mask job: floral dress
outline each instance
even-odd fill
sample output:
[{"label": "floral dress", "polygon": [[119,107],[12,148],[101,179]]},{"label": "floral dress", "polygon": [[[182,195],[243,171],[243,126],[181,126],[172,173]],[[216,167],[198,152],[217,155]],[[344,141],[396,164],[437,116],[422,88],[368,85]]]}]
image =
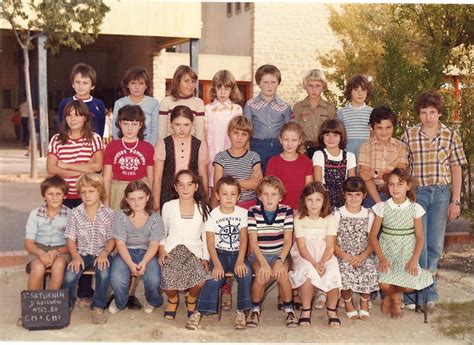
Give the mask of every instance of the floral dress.
[{"label": "floral dress", "polygon": [[[335,216],[338,221],[337,244],[343,251],[352,256],[356,256],[362,253],[368,247],[369,243],[368,235],[373,221],[374,215],[372,211],[362,207],[360,212],[356,214],[349,213],[344,206],[335,210]],[[342,290],[350,290],[360,293],[369,293],[379,289],[378,285],[376,261],[374,253],[372,253],[364,260],[360,266],[354,267],[348,262],[338,257],[338,259],[342,282]]]},{"label": "floral dress", "polygon": [[325,185],[330,197],[332,207],[337,208],[343,206],[344,202],[342,186],[347,174],[347,152],[343,150],[342,153],[343,156],[341,161],[336,161],[330,160],[325,150],[322,150],[324,157],[324,165]]}]

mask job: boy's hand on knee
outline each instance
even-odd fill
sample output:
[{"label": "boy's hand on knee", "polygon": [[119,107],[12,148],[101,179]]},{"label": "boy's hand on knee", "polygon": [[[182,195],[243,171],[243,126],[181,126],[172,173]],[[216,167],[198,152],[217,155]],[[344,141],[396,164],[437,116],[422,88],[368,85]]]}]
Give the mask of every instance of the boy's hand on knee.
[{"label": "boy's hand on knee", "polygon": [[42,252],[39,257],[39,259],[44,266],[47,267],[51,266],[51,262],[47,252]]},{"label": "boy's hand on knee", "polygon": [[224,278],[225,273],[223,268],[221,264],[220,263],[214,267],[212,271],[212,278],[217,281],[223,278]]},{"label": "boy's hand on knee", "polygon": [[274,264],[272,272],[273,276],[276,280],[279,280],[284,278],[287,276],[287,272],[285,267],[282,261],[281,260],[277,260]]},{"label": "boy's hand on knee", "polygon": [[243,278],[247,273],[247,267],[244,262],[240,262],[242,263],[236,263],[234,270],[235,273],[238,277]]},{"label": "boy's hand on knee", "polygon": [[262,265],[259,270],[258,275],[266,282],[270,279],[272,274],[272,270],[268,263],[266,265]]},{"label": "boy's hand on knee", "polygon": [[110,264],[108,258],[108,254],[106,251],[102,251],[96,258],[94,261],[94,266],[96,266],[100,269],[98,270],[102,270],[110,266]]},{"label": "boy's hand on knee", "polygon": [[82,257],[79,256],[75,258],[69,263],[68,268],[68,269],[72,270],[74,273],[78,273],[80,270],[80,268],[84,269],[84,262],[82,258]]},{"label": "boy's hand on knee", "polygon": [[142,261],[136,265],[136,270],[139,276],[140,275],[144,275],[146,268],[147,265]]}]

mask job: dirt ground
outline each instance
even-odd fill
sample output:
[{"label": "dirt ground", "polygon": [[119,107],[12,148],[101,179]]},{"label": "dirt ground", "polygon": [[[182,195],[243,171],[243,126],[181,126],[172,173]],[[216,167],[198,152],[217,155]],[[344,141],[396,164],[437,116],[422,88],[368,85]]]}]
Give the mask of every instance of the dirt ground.
[{"label": "dirt ground", "polygon": [[[239,331],[233,330],[233,312],[224,311],[221,322],[217,322],[217,316],[204,317],[200,329],[196,331],[185,330],[185,311],[184,303],[179,307],[177,319],[169,322],[163,318],[163,307],[150,314],[146,314],[142,311],[133,311],[127,310],[111,316],[107,311],[108,321],[105,325],[92,325],[90,311],[77,308],[73,311],[70,327],[59,330],[29,331],[16,325],[16,321],[20,314],[20,292],[26,285],[26,274],[22,268],[0,269],[0,289],[2,297],[0,303],[0,322],[2,326],[0,334],[0,341],[24,341],[29,342],[38,341],[123,342],[191,342],[202,343],[213,342],[222,343],[226,342],[249,343],[373,343],[411,343],[472,344],[474,339],[473,334],[466,334],[456,339],[446,337],[438,331],[438,326],[435,320],[438,312],[435,306],[429,313],[429,324],[423,324],[423,314],[405,310],[402,320],[392,320],[388,317],[382,316],[379,310],[379,299],[373,304],[370,321],[350,320],[345,317],[343,309],[338,309],[343,326],[337,330],[333,330],[328,327],[324,311],[314,311],[311,328],[301,328],[287,329],[284,325],[284,314],[276,308],[276,288],[271,292],[265,302],[262,313],[261,323],[258,328]],[[465,302],[473,299],[474,278],[472,274],[457,271],[441,269],[439,273],[439,288],[442,302]],[[143,301],[143,288],[140,284],[137,296]]]}]

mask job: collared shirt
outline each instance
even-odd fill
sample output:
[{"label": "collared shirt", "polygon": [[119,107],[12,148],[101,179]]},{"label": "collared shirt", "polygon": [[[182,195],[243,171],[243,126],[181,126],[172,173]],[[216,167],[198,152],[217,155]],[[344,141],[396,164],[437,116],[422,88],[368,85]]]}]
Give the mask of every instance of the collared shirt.
[{"label": "collared shirt", "polygon": [[92,255],[97,256],[105,247],[108,240],[112,239],[112,222],[114,215],[114,210],[106,207],[102,204],[99,207],[92,221],[91,222],[88,216],[83,203],[68,213],[66,231],[64,237],[71,240],[76,241],[77,250],[80,255]]},{"label": "collared shirt", "polygon": [[48,246],[62,246],[66,244],[64,237],[64,233],[66,228],[67,218],[68,212],[70,211],[66,206],[62,205],[58,213],[53,218],[49,218],[47,212],[47,207],[43,206],[33,209],[30,213],[26,226],[26,232],[25,239],[31,239],[38,243]]},{"label": "collared shirt", "polygon": [[260,94],[246,102],[244,109],[244,116],[253,123],[253,139],[271,139],[279,137],[280,131],[284,124],[289,122],[291,117],[291,108],[289,104],[278,96],[277,96],[269,102],[263,99]]},{"label": "collared shirt", "polygon": [[410,174],[419,186],[440,185],[451,184],[451,165],[462,165],[468,163],[463,148],[460,137],[454,129],[451,129],[441,123],[435,138],[431,139],[423,132],[420,124],[405,130],[401,140],[408,145],[408,161]]},{"label": "collared shirt", "polygon": [[316,108],[313,109],[310,104],[309,97],[306,97],[304,100],[299,102],[294,105],[293,112],[294,121],[302,127],[304,134],[303,141],[317,141],[321,124],[321,123],[327,119],[331,119],[335,118],[336,110],[334,106],[321,98]]},{"label": "collared shirt", "polygon": [[386,144],[379,142],[375,137],[365,142],[361,145],[358,160],[358,164],[362,166],[366,166],[373,170],[374,176],[373,176],[377,184],[383,184],[382,173],[387,171],[391,171],[398,166],[398,164],[408,164],[407,155],[407,151],[406,144],[397,139],[393,138],[390,139],[389,143]]}]

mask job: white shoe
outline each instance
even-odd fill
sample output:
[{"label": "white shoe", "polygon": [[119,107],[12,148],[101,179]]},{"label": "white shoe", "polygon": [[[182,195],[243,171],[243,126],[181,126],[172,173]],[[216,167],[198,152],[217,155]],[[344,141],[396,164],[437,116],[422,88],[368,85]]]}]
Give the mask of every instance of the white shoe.
[{"label": "white shoe", "polygon": [[115,301],[115,299],[113,299],[110,304],[108,308],[109,313],[112,314],[116,314],[120,311],[117,307]]},{"label": "white shoe", "polygon": [[148,303],[149,302],[145,300],[145,303],[143,309],[145,313],[150,314],[155,310],[155,307]]}]

